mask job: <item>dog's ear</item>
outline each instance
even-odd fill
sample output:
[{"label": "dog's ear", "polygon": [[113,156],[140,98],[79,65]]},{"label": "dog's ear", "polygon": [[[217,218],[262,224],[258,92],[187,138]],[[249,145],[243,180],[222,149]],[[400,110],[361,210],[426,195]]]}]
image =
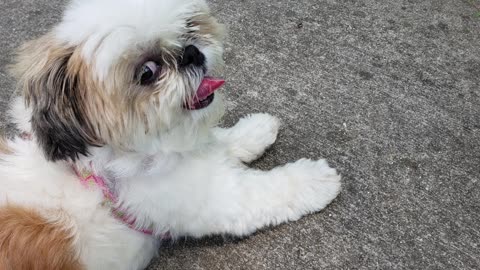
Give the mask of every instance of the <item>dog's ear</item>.
[{"label": "dog's ear", "polygon": [[81,79],[81,57],[74,57],[76,52],[75,48],[64,45],[55,40],[52,35],[48,34],[38,39],[27,43],[18,52],[16,65],[12,66],[12,71],[19,81],[19,85],[28,107],[32,109],[31,123],[33,132],[47,159],[53,161],[70,159],[75,160],[81,155],[88,155],[88,145],[100,146],[99,140],[93,130],[92,125],[87,115],[88,107],[88,90],[86,85],[80,83]]}]

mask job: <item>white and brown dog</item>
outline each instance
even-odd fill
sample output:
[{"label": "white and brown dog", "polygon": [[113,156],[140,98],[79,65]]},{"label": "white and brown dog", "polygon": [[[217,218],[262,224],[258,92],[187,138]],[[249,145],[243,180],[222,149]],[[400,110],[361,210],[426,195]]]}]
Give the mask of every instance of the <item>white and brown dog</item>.
[{"label": "white and brown dog", "polygon": [[220,94],[215,92],[224,82],[210,76],[222,66],[222,50],[223,27],[212,17],[204,0],[75,0],[69,5],[61,23],[45,35],[26,44],[20,51],[13,71],[19,82],[21,97],[15,101],[11,114],[18,127],[33,137],[0,141],[0,269],[143,269],[156,253],[161,239],[182,236],[198,237],[215,234],[247,235],[262,227],[298,219],[303,215],[320,210],[335,198],[340,189],[340,176],[323,161],[302,160],[268,171],[253,170],[244,165],[256,159],[275,141],[279,127],[279,120],[267,114],[254,114],[241,119],[234,127],[226,129],[215,127],[224,112]]}]

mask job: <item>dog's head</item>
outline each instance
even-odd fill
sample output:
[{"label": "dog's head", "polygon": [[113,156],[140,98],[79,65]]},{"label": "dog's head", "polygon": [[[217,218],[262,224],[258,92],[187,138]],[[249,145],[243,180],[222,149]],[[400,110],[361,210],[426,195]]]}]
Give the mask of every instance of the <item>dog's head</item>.
[{"label": "dog's head", "polygon": [[80,155],[87,155],[89,146],[107,145],[133,151],[154,151],[167,148],[184,147],[194,142],[199,132],[216,122],[222,114],[222,105],[219,97],[214,97],[213,92],[224,83],[208,75],[222,67],[222,49],[223,27],[212,17],[204,0],[74,0],[68,8],[61,23],[49,33],[25,45],[20,51],[14,71],[19,80],[27,105],[32,111],[31,123],[34,134],[49,160],[75,159]]}]

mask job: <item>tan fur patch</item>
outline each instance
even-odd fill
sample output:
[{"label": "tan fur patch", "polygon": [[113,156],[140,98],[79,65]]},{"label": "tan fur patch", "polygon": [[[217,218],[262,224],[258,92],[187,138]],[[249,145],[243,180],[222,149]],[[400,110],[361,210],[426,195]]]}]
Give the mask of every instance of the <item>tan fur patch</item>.
[{"label": "tan fur patch", "polygon": [[79,270],[83,268],[76,257],[72,245],[73,238],[68,232],[58,224],[49,223],[37,213],[35,211],[19,207],[9,205],[0,209],[0,269],[7,270],[27,269],[32,270]]},{"label": "tan fur patch", "polygon": [[[191,23],[193,26],[197,26],[199,30],[196,34],[201,37],[206,36],[211,36],[217,40],[223,40],[225,33],[225,29],[223,25],[217,22],[217,20],[209,14],[205,13],[206,14],[200,14],[195,16],[191,18]],[[203,40],[206,42],[212,38],[204,38]]]},{"label": "tan fur patch", "polygon": [[0,154],[11,154],[13,153],[12,149],[8,146],[6,139],[5,139],[2,137],[0,137]]}]

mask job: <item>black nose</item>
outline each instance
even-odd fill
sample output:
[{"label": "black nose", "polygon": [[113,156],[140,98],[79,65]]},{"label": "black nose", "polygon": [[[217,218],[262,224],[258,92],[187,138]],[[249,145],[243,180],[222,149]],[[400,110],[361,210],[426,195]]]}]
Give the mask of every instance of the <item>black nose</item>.
[{"label": "black nose", "polygon": [[184,67],[185,66],[192,65],[199,66],[203,66],[205,62],[205,58],[204,54],[195,46],[193,45],[189,45],[184,48],[184,50],[183,55],[180,61],[180,66]]}]

